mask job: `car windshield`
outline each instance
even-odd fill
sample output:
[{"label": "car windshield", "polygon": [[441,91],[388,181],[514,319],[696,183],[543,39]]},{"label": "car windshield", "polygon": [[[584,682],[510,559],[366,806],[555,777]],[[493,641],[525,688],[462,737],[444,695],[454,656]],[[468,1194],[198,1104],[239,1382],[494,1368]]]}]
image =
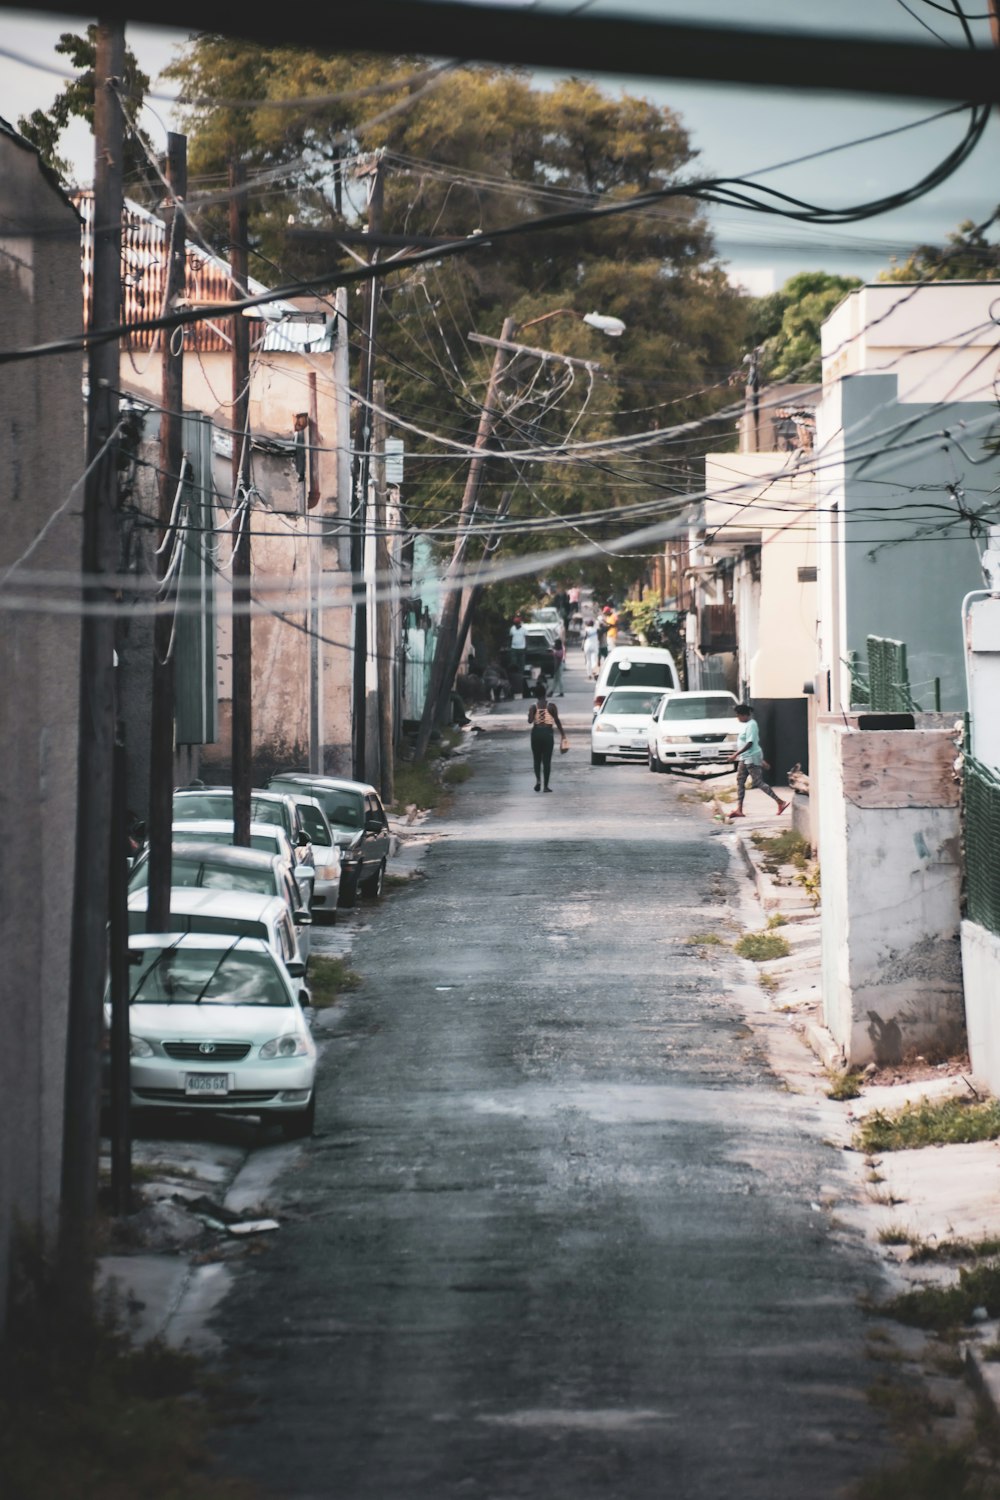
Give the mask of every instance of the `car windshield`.
[{"label": "car windshield", "polygon": [[233,815],[232,793],[206,793],[185,793],[175,796],[173,800],[174,817],[179,819],[204,820],[231,819]]},{"label": "car windshield", "polygon": [[[183,841],[204,843],[229,846],[233,846],[233,831],[231,827],[225,830],[200,829],[196,827],[185,827],[183,831]],[[256,850],[262,850],[272,854],[281,852],[279,836],[260,833],[251,833],[250,847]]]},{"label": "car windshield", "polygon": [[603,714],[650,716],[662,696],[662,690],[656,689],[647,693],[622,691],[612,692],[603,706]]},{"label": "car windshield", "polygon": [[330,824],[350,829],[360,829],[364,824],[364,802],[361,794],[344,790],[328,790],[324,796],[324,809]]},{"label": "car windshield", "polygon": [[132,1003],[202,1003],[291,1007],[292,1001],[273,962],[266,953],[218,949],[180,950],[172,948],[145,948],[138,955],[140,962],[131,968],[130,987]]},{"label": "car windshield", "polygon": [[[249,869],[231,866],[225,862],[215,865],[205,860],[173,856],[171,863],[171,887],[199,887],[249,892],[269,895],[278,893],[274,874],[271,869]],[[129,881],[129,893],[146,888],[148,881],[149,861],[143,860]]]},{"label": "car windshield", "polygon": [[673,688],[674,682],[670,664],[664,661],[633,661],[628,665],[624,662],[614,662],[609,669],[607,683],[609,688],[617,683],[634,687],[657,686],[663,689]]},{"label": "car windshield", "polygon": [[664,705],[660,715],[660,720],[674,720],[727,719],[734,718],[735,701],[726,697],[677,696],[668,699]]}]

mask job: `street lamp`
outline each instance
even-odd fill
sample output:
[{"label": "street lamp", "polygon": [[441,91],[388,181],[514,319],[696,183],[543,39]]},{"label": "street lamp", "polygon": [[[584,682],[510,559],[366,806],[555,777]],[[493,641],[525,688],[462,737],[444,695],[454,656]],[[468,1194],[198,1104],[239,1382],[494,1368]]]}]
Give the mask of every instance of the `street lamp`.
[{"label": "street lamp", "polygon": [[582,314],[573,308],[565,307],[554,310],[516,326],[515,331],[520,332],[527,328],[559,316],[568,315],[578,319],[609,336],[619,337],[624,333],[626,326],[622,320],[616,317],[595,312]]}]

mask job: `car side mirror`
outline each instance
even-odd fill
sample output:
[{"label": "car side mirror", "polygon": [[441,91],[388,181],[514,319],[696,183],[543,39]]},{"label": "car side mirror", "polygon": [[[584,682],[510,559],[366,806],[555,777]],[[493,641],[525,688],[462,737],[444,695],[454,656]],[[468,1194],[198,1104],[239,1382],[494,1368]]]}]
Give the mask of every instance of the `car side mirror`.
[{"label": "car side mirror", "polygon": [[287,971],[292,978],[300,978],[304,977],[305,971],[305,964],[300,960],[289,960],[286,964]]},{"label": "car side mirror", "polygon": [[311,1008],[312,1004],[311,997],[308,991],[302,988],[299,992],[299,1002],[303,1009]]}]

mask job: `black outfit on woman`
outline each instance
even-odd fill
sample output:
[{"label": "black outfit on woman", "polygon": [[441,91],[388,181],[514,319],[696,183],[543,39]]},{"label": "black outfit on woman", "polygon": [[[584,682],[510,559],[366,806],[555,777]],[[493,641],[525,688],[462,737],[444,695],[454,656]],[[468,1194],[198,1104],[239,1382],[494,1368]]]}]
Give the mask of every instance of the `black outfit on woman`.
[{"label": "black outfit on woman", "polygon": [[540,698],[529,710],[529,722],[531,726],[531,747],[534,765],[535,781],[535,790],[540,791],[543,780],[545,792],[550,790],[549,784],[554,745],[555,725],[561,726],[555,706],[550,702]]}]

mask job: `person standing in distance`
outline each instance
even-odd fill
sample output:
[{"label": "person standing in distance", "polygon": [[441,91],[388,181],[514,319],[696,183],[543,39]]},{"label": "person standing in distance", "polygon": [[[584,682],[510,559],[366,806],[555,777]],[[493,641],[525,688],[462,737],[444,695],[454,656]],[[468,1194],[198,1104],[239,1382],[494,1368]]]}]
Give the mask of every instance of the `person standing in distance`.
[{"label": "person standing in distance", "polygon": [[564,641],[560,638],[554,644],[552,648],[552,654],[554,662],[554,668],[551,689],[553,696],[564,696],[563,674],[566,652]]},{"label": "person standing in distance", "polygon": [[559,729],[561,737],[565,740],[565,733],[554,703],[548,700],[546,684],[540,679],[535,690],[535,701],[529,710],[528,721],[531,727],[530,738],[535,778],[534,791],[538,792],[544,788],[545,793],[552,791],[549,784],[554,746],[555,727]]},{"label": "person standing in distance", "polygon": [[728,815],[731,819],[745,816],[743,805],[748,778],[752,788],[761,790],[776,803],[778,815],[786,810],[788,803],[781,800],[763,778],[764,760],[759,738],[759,730],[749,705],[739,703],[734,712],[741,726],[737,739],[737,748],[729,758],[738,763],[737,776],[737,807]]},{"label": "person standing in distance", "polygon": [[509,633],[509,646],[510,664],[513,671],[523,676],[525,668],[527,639],[520,614],[515,614]]},{"label": "person standing in distance", "polygon": [[599,634],[596,624],[593,619],[588,619],[585,623],[582,643],[588,679],[592,680],[596,678],[598,674],[599,644]]}]

